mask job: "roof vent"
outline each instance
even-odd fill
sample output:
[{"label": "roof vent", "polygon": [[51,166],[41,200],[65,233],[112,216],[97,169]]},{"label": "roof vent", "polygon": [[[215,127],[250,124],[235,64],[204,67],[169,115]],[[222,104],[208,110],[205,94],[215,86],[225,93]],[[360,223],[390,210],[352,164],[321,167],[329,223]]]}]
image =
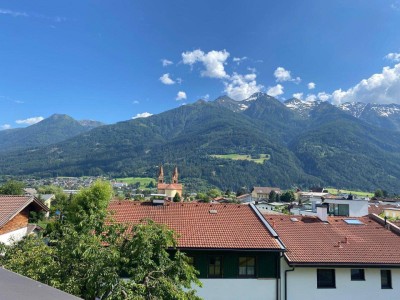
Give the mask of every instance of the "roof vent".
[{"label": "roof vent", "polygon": [[209,213],[212,214],[217,214],[217,210],[209,210]]},{"label": "roof vent", "polygon": [[299,220],[297,218],[293,217],[289,219],[293,222],[298,222]]}]

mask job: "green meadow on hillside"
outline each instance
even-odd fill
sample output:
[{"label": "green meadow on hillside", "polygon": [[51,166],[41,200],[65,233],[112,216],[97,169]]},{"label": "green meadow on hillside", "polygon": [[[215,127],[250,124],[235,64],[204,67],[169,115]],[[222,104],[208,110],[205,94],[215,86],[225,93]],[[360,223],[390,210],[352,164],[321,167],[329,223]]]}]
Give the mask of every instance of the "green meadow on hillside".
[{"label": "green meadow on hillside", "polygon": [[264,162],[265,161],[270,159],[270,155],[268,154],[260,154],[260,158],[251,158],[251,155],[233,154],[226,154],[224,155],[211,155],[211,157],[222,159],[239,160],[246,160],[254,162],[259,164],[263,164]]}]

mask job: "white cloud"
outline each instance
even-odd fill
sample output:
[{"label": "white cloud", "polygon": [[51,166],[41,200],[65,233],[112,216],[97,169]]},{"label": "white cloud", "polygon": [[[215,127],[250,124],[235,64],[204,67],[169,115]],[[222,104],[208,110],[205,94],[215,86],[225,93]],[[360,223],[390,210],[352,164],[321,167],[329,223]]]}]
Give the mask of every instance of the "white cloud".
[{"label": "white cloud", "polygon": [[276,79],[276,82],[282,82],[289,81],[293,82],[297,84],[301,82],[301,78],[299,77],[293,78],[291,74],[291,71],[287,70],[286,69],[282,67],[278,67],[274,72],[274,75]]},{"label": "white cloud", "polygon": [[167,59],[162,59],[161,62],[162,60],[162,64],[164,67],[174,64],[172,63],[174,62]]},{"label": "white cloud", "polygon": [[187,96],[185,92],[184,91],[180,91],[177,93],[176,100],[178,101],[182,100],[187,99]]},{"label": "white cloud", "polygon": [[59,23],[68,20],[64,17],[56,16],[55,17],[51,17],[35,13],[29,13],[19,11],[15,11],[7,9],[0,9],[0,15],[8,15],[14,17],[30,17],[48,20]]},{"label": "white cloud", "polygon": [[315,101],[317,100],[317,96],[313,94],[308,94],[305,100],[309,102],[311,101]]},{"label": "white cloud", "polygon": [[311,89],[315,89],[316,85],[314,82],[309,82],[307,85],[308,89],[313,90]]},{"label": "white cloud", "polygon": [[200,98],[204,100],[209,100],[210,96],[211,95],[207,94],[200,97]]},{"label": "white cloud", "polygon": [[134,104],[139,104],[139,101],[138,100],[134,100],[133,103]]},{"label": "white cloud", "polygon": [[399,11],[400,11],[400,1],[396,1],[392,3],[390,7],[394,10]]},{"label": "white cloud", "polygon": [[284,92],[284,87],[280,84],[275,85],[277,86],[269,87],[268,91],[267,89],[267,94],[273,97],[275,97],[283,94]]},{"label": "white cloud", "polygon": [[201,70],[201,76],[205,77],[216,78],[227,78],[228,76],[225,70],[224,65],[230,54],[225,50],[221,51],[217,51],[213,50],[206,53],[199,49],[182,53],[183,63],[191,66],[197,62],[201,62],[206,70]]},{"label": "white cloud", "polygon": [[389,67],[384,67],[381,73],[374,74],[367,79],[363,79],[357,84],[346,91],[341,89],[335,90],[332,94],[332,102],[335,104],[339,104],[345,102],[357,101],[358,102],[387,103],[395,103],[400,104],[400,63],[391,68]]},{"label": "white cloud", "polygon": [[0,126],[0,130],[6,130],[11,128],[11,125],[9,124],[4,124]]},{"label": "white cloud", "polygon": [[232,59],[234,63],[235,61],[238,65],[245,60],[249,59],[245,56],[244,56],[240,58],[239,57],[235,57]]},{"label": "white cloud", "polygon": [[299,92],[300,93],[295,93],[292,95],[294,98],[302,100],[303,98],[303,93]]},{"label": "white cloud", "polygon": [[142,112],[144,113],[139,113],[135,116],[131,118],[133,119],[142,118],[146,118],[152,116],[153,114],[146,112]]},{"label": "white cloud", "polygon": [[32,125],[37,123],[43,120],[44,120],[44,118],[40,116],[38,117],[33,117],[21,120],[17,120],[15,121],[17,124]]},{"label": "white cloud", "polygon": [[0,9],[0,14],[9,15],[15,17],[29,17],[29,14],[25,13],[26,12],[21,12],[5,9]]},{"label": "white cloud", "polygon": [[317,96],[318,99],[322,101],[328,101],[331,97],[331,95],[325,92],[319,92]]},{"label": "white cloud", "polygon": [[228,80],[224,82],[225,86],[224,92],[230,97],[235,100],[241,100],[245,99],[249,97],[253,94],[262,90],[264,86],[257,84],[256,79],[256,74],[252,73],[244,75],[234,73]]},{"label": "white cloud", "polygon": [[390,53],[386,55],[385,58],[392,61],[396,62],[400,62],[400,53]]},{"label": "white cloud", "polygon": [[169,77],[171,75],[168,73],[166,73],[162,75],[159,79],[163,84],[167,85],[171,85],[175,84],[175,81]]}]

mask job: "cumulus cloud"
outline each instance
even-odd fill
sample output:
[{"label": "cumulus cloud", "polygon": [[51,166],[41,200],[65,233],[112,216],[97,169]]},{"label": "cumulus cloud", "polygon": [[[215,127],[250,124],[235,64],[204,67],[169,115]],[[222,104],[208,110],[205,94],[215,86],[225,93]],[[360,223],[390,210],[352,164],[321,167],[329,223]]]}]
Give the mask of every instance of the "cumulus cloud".
[{"label": "cumulus cloud", "polygon": [[308,102],[315,101],[317,100],[317,96],[313,94],[309,94],[307,95],[305,100]]},{"label": "cumulus cloud", "polygon": [[273,97],[275,97],[283,94],[284,92],[284,87],[280,84],[275,85],[277,86],[270,87],[268,88],[267,93],[267,94]]},{"label": "cumulus cloud", "polygon": [[168,73],[166,73],[162,75],[159,79],[163,84],[167,85],[171,85],[175,84],[175,81],[174,80],[170,78],[170,74]]},{"label": "cumulus cloud", "polygon": [[347,90],[338,89],[331,94],[333,104],[337,104],[354,101],[361,102],[368,102],[384,104],[393,103],[400,104],[400,63],[391,68],[389,67],[384,67],[381,73],[374,74],[367,79],[362,79],[359,83]]},{"label": "cumulus cloud", "polygon": [[167,59],[162,59],[161,62],[162,60],[162,64],[164,67],[174,64],[172,63],[174,62]]},{"label": "cumulus cloud", "polygon": [[139,101],[138,100],[134,100],[133,103],[134,104],[139,104]]},{"label": "cumulus cloud", "polygon": [[18,120],[14,121],[18,124],[28,125],[32,125],[37,123],[45,119],[41,116],[38,117],[33,117],[25,119]]},{"label": "cumulus cloud", "polygon": [[135,116],[131,118],[133,119],[142,118],[146,118],[151,116],[154,115],[148,112],[142,112],[144,113],[139,113]]},{"label": "cumulus cloud", "polygon": [[322,101],[328,101],[331,97],[331,95],[325,92],[320,92],[317,94],[317,98]]},{"label": "cumulus cloud", "polygon": [[315,89],[316,85],[314,82],[309,82],[307,85],[308,89],[313,90],[311,89]]},{"label": "cumulus cloud", "polygon": [[301,82],[301,78],[299,77],[293,78],[291,74],[291,71],[287,70],[286,69],[282,67],[278,67],[274,72],[274,75],[276,79],[276,82],[280,82],[291,81],[297,84]]},{"label": "cumulus cloud", "polygon": [[176,100],[178,101],[187,99],[187,96],[185,92],[184,91],[180,91],[177,93]]},{"label": "cumulus cloud", "polygon": [[11,128],[11,125],[9,124],[2,124],[4,125],[0,125],[0,130],[6,130]]},{"label": "cumulus cloud", "polygon": [[302,100],[303,98],[303,93],[299,92],[300,93],[295,93],[292,95],[294,98]]},{"label": "cumulus cloud", "polygon": [[392,61],[396,62],[400,62],[400,53],[390,53],[386,55],[385,58]]},{"label": "cumulus cloud", "polygon": [[256,79],[257,75],[253,73],[242,75],[235,72],[228,80],[224,82],[225,87],[224,92],[230,97],[235,100],[241,100],[245,99],[249,97],[253,94],[262,90],[264,86],[257,84]]},{"label": "cumulus cloud", "polygon": [[198,62],[202,63],[205,69],[201,71],[201,76],[205,77],[216,78],[227,78],[228,76],[225,70],[224,65],[230,54],[230,53],[225,50],[221,51],[217,51],[213,50],[206,53],[199,49],[193,51],[189,51],[182,53],[182,59],[183,63],[191,66]]}]

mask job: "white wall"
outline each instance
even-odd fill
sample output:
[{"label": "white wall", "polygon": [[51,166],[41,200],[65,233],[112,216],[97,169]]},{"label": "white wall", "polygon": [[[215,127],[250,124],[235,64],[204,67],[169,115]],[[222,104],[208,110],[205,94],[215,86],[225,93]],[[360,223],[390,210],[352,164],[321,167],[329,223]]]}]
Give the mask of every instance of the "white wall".
[{"label": "white wall", "polygon": [[197,295],[206,300],[257,300],[261,299],[266,300],[276,300],[276,279],[200,279],[203,284],[202,288],[197,287]]},{"label": "white wall", "polygon": [[365,216],[369,214],[368,209],[368,200],[356,199],[352,200],[336,199],[325,199],[324,203],[344,204],[348,204],[349,206],[349,217],[360,217]]},{"label": "white wall", "polygon": [[26,227],[13,231],[0,235],[0,242],[5,243],[3,244],[9,245],[13,242],[15,242],[21,240],[27,233],[27,227]]},{"label": "white wall", "polygon": [[[317,289],[317,273],[316,268],[302,268],[296,267],[294,272],[287,272],[287,300],[304,300],[302,299],[314,300],[325,299],[323,300],[354,299],[372,300],[385,299],[400,299],[400,269],[392,269],[392,285],[393,289],[381,289],[380,268],[365,268],[365,281],[351,281],[350,268],[335,268],[336,284],[336,288],[330,289]],[[284,269],[290,269],[284,261],[282,264],[282,282],[281,286],[282,290],[282,300],[284,300]]]}]

